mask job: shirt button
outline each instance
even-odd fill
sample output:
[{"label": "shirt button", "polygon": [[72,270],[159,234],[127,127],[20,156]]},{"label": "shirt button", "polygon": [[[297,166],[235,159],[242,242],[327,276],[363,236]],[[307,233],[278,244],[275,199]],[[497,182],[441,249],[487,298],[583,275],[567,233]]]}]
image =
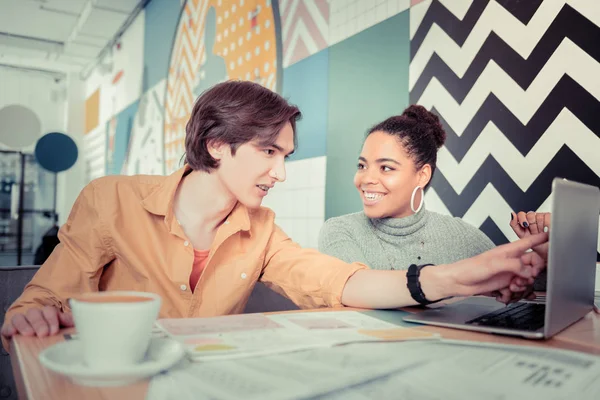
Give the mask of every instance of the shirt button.
[{"label": "shirt button", "polygon": [[187,247],[189,244],[188,240],[187,242],[186,240],[184,243],[184,247],[185,245]]},{"label": "shirt button", "polygon": [[247,274],[246,273],[242,273],[241,276],[242,279],[246,279],[247,278]]},{"label": "shirt button", "polygon": [[182,284],[180,287],[180,288],[182,291],[186,291],[187,287],[186,285]]}]

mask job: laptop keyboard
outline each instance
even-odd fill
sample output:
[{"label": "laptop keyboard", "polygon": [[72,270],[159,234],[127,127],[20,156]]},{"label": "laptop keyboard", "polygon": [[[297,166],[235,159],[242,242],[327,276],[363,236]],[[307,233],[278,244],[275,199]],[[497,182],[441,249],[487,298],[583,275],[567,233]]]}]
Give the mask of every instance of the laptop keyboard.
[{"label": "laptop keyboard", "polygon": [[527,303],[515,303],[508,306],[466,322],[467,324],[512,329],[531,331],[535,331],[544,326],[545,310],[545,304]]}]

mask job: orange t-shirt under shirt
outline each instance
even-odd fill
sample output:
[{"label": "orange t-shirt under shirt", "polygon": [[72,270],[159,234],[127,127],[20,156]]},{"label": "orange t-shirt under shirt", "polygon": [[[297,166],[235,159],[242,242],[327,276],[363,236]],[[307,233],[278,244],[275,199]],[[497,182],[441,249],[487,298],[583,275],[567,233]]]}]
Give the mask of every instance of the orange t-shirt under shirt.
[{"label": "orange t-shirt under shirt", "polygon": [[192,271],[190,275],[189,282],[189,289],[193,292],[202,273],[206,265],[208,260],[209,250],[194,250],[194,258]]}]

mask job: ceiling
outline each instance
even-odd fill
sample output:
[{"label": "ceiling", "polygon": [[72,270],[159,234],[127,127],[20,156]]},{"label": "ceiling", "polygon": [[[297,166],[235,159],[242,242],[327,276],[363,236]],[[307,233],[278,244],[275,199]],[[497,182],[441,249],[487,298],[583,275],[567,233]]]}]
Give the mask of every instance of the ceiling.
[{"label": "ceiling", "polygon": [[66,73],[71,71],[80,72],[93,66],[104,48],[111,45],[149,0],[0,0],[0,66]]}]

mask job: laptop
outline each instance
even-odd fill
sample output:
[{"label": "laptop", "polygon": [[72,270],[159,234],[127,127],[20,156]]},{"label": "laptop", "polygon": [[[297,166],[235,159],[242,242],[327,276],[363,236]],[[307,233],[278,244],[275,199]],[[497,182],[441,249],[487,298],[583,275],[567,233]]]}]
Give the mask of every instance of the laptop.
[{"label": "laptop", "polygon": [[499,334],[518,336],[533,339],[543,339],[551,337],[583,317],[592,310],[594,305],[596,264],[600,207],[600,191],[598,187],[557,178],[552,182],[552,209],[547,274],[547,290],[544,302],[536,301],[522,301],[506,306],[489,297],[477,296],[438,308],[431,308],[403,319],[409,322]]}]

